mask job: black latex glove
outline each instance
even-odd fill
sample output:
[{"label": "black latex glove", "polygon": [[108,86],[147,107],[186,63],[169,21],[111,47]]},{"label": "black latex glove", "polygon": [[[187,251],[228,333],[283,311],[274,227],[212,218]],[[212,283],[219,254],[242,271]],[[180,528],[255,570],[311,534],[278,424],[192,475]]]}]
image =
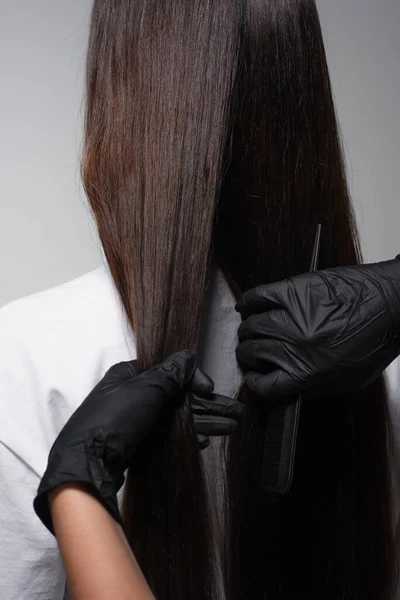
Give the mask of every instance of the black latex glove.
[{"label": "black latex glove", "polygon": [[195,355],[186,350],[174,354],[161,364],[144,373],[138,374],[135,361],[120,363],[112,367],[70,418],[56,440],[51,450],[46,471],[40,484],[34,506],[36,513],[48,529],[53,533],[52,523],[47,497],[48,492],[62,484],[75,482],[86,484],[117,521],[121,523],[116,494],[124,483],[124,473],[131,462],[137,448],[149,432],[155,428],[162,412],[182,401],[182,391],[188,391],[191,397],[196,431],[203,447],[207,445],[208,435],[227,435],[237,428],[243,406],[238,401],[213,394],[213,383],[197,366]]},{"label": "black latex glove", "polygon": [[210,444],[210,437],[229,435],[238,429],[245,406],[244,404],[234,398],[229,397],[213,393],[214,385],[212,379],[205,374],[200,368],[197,368],[191,381],[188,391],[191,401],[191,405],[195,431],[197,436],[198,449],[203,450]]},{"label": "black latex glove", "polygon": [[331,269],[304,274],[267,285],[263,285],[246,292],[236,307],[244,319],[238,331],[240,344],[237,348],[237,359],[250,371],[247,382],[250,388],[261,396],[276,399],[306,393],[340,393],[360,389],[375,380],[400,353],[400,260],[396,259],[380,263]]}]

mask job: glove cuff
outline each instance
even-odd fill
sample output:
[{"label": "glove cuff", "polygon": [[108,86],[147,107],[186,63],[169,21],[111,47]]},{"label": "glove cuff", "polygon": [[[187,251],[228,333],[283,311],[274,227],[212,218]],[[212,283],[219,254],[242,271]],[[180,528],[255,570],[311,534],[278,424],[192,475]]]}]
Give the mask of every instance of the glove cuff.
[{"label": "glove cuff", "polygon": [[38,517],[50,532],[54,535],[54,530],[48,498],[48,493],[57,487],[67,483],[78,483],[87,485],[90,491],[101,503],[118,523],[123,527],[122,518],[118,506],[117,493],[123,482],[123,475],[121,481],[116,482],[115,478],[108,472],[101,457],[94,456],[87,442],[81,440],[65,447],[60,452],[55,448],[50,454],[48,466],[39,486],[33,506]]}]

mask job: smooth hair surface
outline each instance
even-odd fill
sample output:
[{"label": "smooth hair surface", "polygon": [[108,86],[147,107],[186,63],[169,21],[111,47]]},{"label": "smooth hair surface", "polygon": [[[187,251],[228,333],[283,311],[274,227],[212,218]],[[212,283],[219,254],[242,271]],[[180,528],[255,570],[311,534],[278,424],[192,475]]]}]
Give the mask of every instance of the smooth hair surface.
[{"label": "smooth hair surface", "polygon": [[[178,349],[197,349],[208,268],[212,259],[221,267],[236,294],[254,286],[308,270],[317,223],[323,223],[320,268],[357,263],[360,258],[318,13],[313,0],[94,0],[87,63],[87,95],[82,176],[110,270],[135,337],[140,368],[147,369]],[[390,500],[388,416],[385,392],[381,379],[358,394],[309,398],[303,402],[294,482],[290,495],[276,499],[260,491],[258,486],[262,438],[258,404],[244,389],[238,392],[249,407],[242,431],[227,441],[220,472],[226,474],[226,532],[224,569],[226,600],[388,600],[393,578],[393,561]],[[189,401],[182,398],[172,416],[165,415],[165,437],[149,437],[130,468],[125,490],[123,511],[128,539],[158,600],[216,600],[221,598],[208,505],[210,501],[195,439]]]}]

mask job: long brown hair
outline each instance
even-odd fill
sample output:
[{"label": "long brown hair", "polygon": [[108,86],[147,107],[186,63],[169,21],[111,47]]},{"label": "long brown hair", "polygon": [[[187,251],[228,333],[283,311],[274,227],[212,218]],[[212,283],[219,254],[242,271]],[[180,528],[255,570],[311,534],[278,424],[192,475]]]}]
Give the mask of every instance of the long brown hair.
[{"label": "long brown hair", "polygon": [[[355,263],[359,258],[318,14],[313,0],[94,0],[87,66],[87,98],[83,179],[110,269],[136,338],[138,359],[144,370],[178,349],[196,349],[209,260],[213,257],[239,290],[308,269],[316,223],[324,224],[320,267]],[[227,450],[226,585],[229,600],[296,599],[386,600],[394,561],[391,546],[386,403],[381,380],[363,392],[348,398],[316,398],[304,403],[295,480],[291,494],[277,502],[259,491],[258,480],[260,432],[256,405],[251,407],[241,434],[233,437]],[[128,539],[158,599],[163,600],[211,600],[219,597],[203,474],[195,445],[190,407],[185,401],[166,422],[168,431],[162,440],[150,437],[130,469],[125,492],[124,514]]]}]

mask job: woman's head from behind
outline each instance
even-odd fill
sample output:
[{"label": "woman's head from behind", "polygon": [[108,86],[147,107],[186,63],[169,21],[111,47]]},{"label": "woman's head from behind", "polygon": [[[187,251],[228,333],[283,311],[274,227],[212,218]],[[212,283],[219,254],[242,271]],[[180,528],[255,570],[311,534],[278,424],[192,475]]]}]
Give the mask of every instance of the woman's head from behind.
[{"label": "woman's head from behind", "polygon": [[[196,349],[208,264],[212,255],[239,290],[308,269],[317,222],[323,224],[320,267],[357,262],[358,253],[327,66],[317,10],[314,0],[94,0],[87,65],[87,95],[83,179],[111,271],[136,338],[138,358],[142,368],[148,368],[178,349]],[[158,598],[172,600],[217,598],[201,468],[192,433],[190,412],[186,404],[176,415],[164,443],[143,454],[131,470],[125,505],[131,541]],[[254,580],[252,571],[240,573],[240,560],[248,565],[268,534],[261,527],[252,549],[245,534],[234,569],[241,577],[228,599],[295,598],[286,594],[279,561]],[[327,574],[339,584],[330,592],[323,577],[306,574],[305,597],[360,598],[372,581],[354,585],[358,595],[346,596],[349,577],[368,571],[371,557],[366,553],[359,565]],[[318,553],[320,540],[311,514],[308,539],[297,572]],[[385,468],[379,477],[377,463],[360,486],[374,482],[381,488],[371,502],[371,515],[386,492]],[[363,418],[379,430],[386,419],[383,408],[365,408]],[[306,501],[300,486],[285,503],[287,514],[294,514],[290,504],[300,506]],[[354,413],[332,421],[339,430],[326,433],[326,440],[332,440]],[[380,564],[381,576],[374,589],[374,600],[380,600],[386,574]],[[332,550],[320,547],[320,555],[331,564],[338,547],[331,541]],[[331,500],[325,520],[332,522],[338,518],[335,502]],[[331,498],[341,484],[333,477],[328,486]],[[294,558],[277,549],[288,570]],[[385,455],[384,440],[379,440],[379,456]],[[269,499],[256,498],[270,511]],[[336,542],[340,546],[346,538],[342,531]],[[309,433],[317,426],[310,416]],[[241,495],[243,490],[231,488],[232,494]],[[244,515],[232,511],[238,522]],[[238,532],[244,523],[236,522]]]}]

